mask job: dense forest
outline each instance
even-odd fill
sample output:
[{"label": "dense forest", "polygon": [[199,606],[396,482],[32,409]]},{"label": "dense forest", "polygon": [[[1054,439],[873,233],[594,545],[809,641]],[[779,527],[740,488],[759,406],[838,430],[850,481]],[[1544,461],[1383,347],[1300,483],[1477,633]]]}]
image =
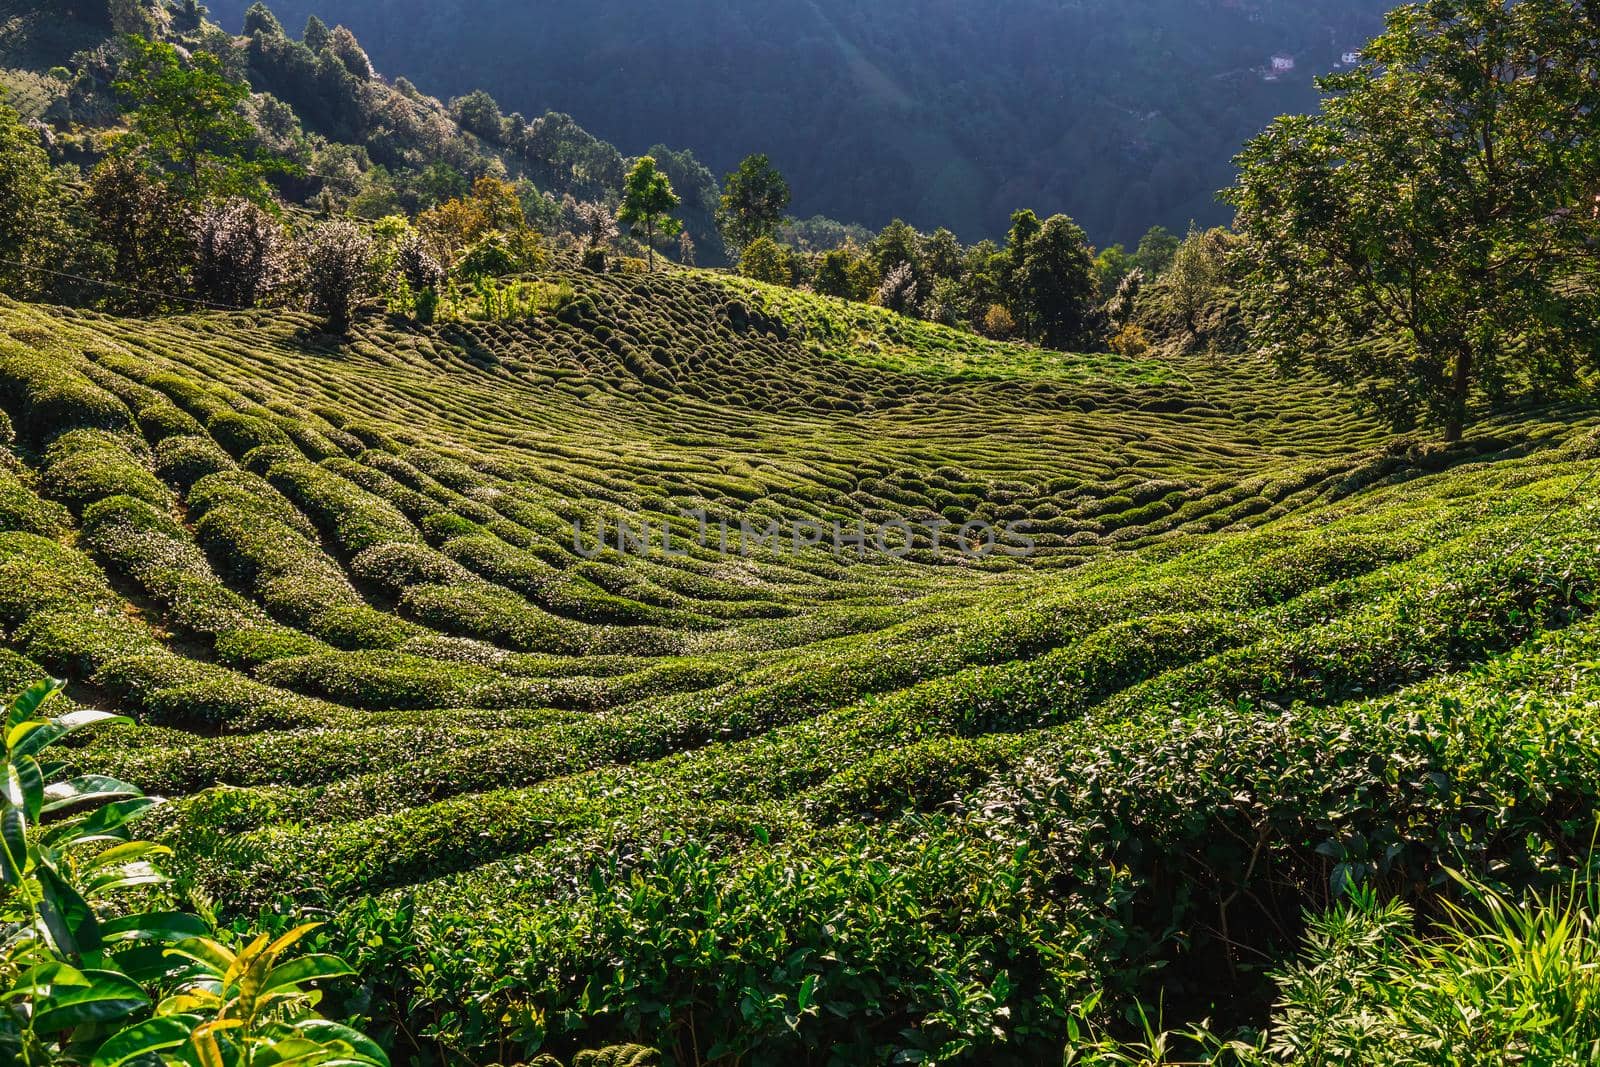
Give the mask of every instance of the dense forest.
[{"label": "dense forest", "polygon": [[[408,75],[425,91],[450,98],[485,88],[509,110],[569,112],[627,153],[641,153],[660,141],[688,147],[720,175],[749,153],[766,152],[794,183],[799,215],[822,214],[878,228],[897,216],[924,230],[946,225],[966,240],[1002,236],[1017,204],[1073,216],[1097,243],[1132,243],[1151,225],[1224,224],[1230,216],[1213,195],[1231,181],[1230,159],[1242,142],[1279,113],[1305,110],[1315,99],[1311,81],[1380,29],[1385,0],[1010,0],[1002,3],[716,0],[661,5],[635,0],[605,0],[579,5],[481,0],[283,0],[274,10],[295,33],[310,15],[353,28],[379,65]],[[219,0],[210,6],[228,28],[237,30],[250,0]],[[1295,69],[1269,81],[1274,55],[1293,58]]]}]

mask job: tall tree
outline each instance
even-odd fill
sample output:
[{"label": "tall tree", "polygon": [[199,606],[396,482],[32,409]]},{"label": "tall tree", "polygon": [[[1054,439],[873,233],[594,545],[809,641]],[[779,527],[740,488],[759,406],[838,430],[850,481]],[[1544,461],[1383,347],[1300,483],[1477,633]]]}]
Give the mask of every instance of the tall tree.
[{"label": "tall tree", "polygon": [[1041,231],[1043,224],[1032,209],[1022,209],[1013,213],[1005,247],[996,266],[1001,286],[1001,303],[1005,306],[1025,335],[1032,336],[1027,297],[1025,293],[1024,265],[1030,244]]},{"label": "tall tree", "polygon": [[60,195],[44,149],[34,131],[23,124],[17,112],[0,103],[0,290],[15,295],[33,295],[49,288],[38,268],[48,266],[60,227]]},{"label": "tall tree", "polygon": [[1098,291],[1090,247],[1084,231],[1068,217],[1056,214],[1046,221],[1037,235],[1027,242],[1020,275],[1022,305],[1026,311],[1026,323],[1031,336],[1050,347],[1060,349],[1081,349],[1093,341],[1095,311],[1098,300]]},{"label": "tall tree", "polygon": [[922,256],[923,248],[923,237],[910,225],[899,219],[893,219],[871,242],[868,251],[879,284],[903,266],[909,267],[911,280],[924,292],[928,289]]},{"label": "tall tree", "polygon": [[788,251],[769,237],[760,237],[746,245],[738,266],[739,272],[746,277],[771,284],[786,285],[791,283],[793,272]]},{"label": "tall tree", "polygon": [[243,22],[243,31],[246,36],[266,35],[278,37],[284,36],[283,27],[276,17],[264,3],[257,0],[245,12]]},{"label": "tall tree", "polygon": [[937,279],[960,279],[965,251],[954,233],[948,229],[941,227],[923,239],[920,251],[924,269],[930,281]]},{"label": "tall tree", "polygon": [[752,242],[761,237],[774,237],[790,203],[791,195],[787,182],[765,154],[747,156],[736,171],[727,176],[721,198],[718,220],[731,256],[737,256]]},{"label": "tall tree", "polygon": [[331,32],[325,23],[313,13],[308,18],[302,33],[302,43],[314,53],[319,53],[329,44],[331,37]]},{"label": "tall tree", "polygon": [[1192,224],[1188,234],[1173,256],[1165,276],[1173,307],[1190,333],[1198,341],[1206,331],[1202,316],[1227,280],[1229,255],[1238,239],[1219,227],[1204,232]]},{"label": "tall tree", "polygon": [[858,295],[851,276],[852,260],[848,251],[841,248],[828,250],[818,256],[813,283],[816,292],[825,295],[852,299]]},{"label": "tall tree", "polygon": [[1315,364],[1343,380],[1360,384],[1366,397],[1401,425],[1431,419],[1451,442],[1462,435],[1475,385],[1494,399],[1538,382],[1570,377],[1579,361],[1600,358],[1600,270],[1595,179],[1600,173],[1600,15],[1592,4],[1566,0],[1430,0],[1397,8],[1357,69],[1320,80],[1324,101],[1319,114],[1280,118],[1239,156],[1240,182],[1227,194],[1252,245],[1246,259],[1245,296],[1258,313],[1256,332],[1262,345],[1292,364],[1309,352]]},{"label": "tall tree", "polygon": [[374,281],[374,247],[371,238],[355,223],[340,218],[319,223],[300,237],[299,257],[303,267],[305,289],[310,310],[324,317],[329,333],[347,334],[357,304],[370,290]]},{"label": "tall tree", "polygon": [[241,197],[209,204],[195,220],[193,282],[197,293],[211,302],[238,307],[251,307],[289,280],[282,227],[270,212]]},{"label": "tall tree", "polygon": [[1133,255],[1133,266],[1142,271],[1148,281],[1153,279],[1165,271],[1170,264],[1181,242],[1177,236],[1163,226],[1157,225],[1150,228],[1142,237]]},{"label": "tall tree", "polygon": [[171,44],[129,36],[129,54],[114,88],[136,107],[128,120],[133,133],[128,142],[165,174],[180,193],[194,200],[236,195],[264,202],[271,196],[263,179],[269,173],[288,169],[280,158],[258,151],[256,132],[240,107],[249,96],[248,87],[227,77],[217,56],[200,49],[193,52],[186,63]]},{"label": "tall tree", "polygon": [[131,159],[114,157],[99,164],[90,176],[83,201],[95,240],[110,251],[112,277],[130,288],[111,291],[106,300],[116,309],[144,313],[171,305],[169,298],[187,286],[195,256],[192,219],[182,199],[169,187],[148,177]]},{"label": "tall tree", "polygon": [[681,223],[670,215],[680,203],[666,175],[659,170],[653,157],[645,156],[638,160],[625,179],[621,208],[617,216],[618,221],[635,229],[644,228],[650,270],[653,270],[655,238],[658,232],[669,237],[675,236],[681,228]]}]

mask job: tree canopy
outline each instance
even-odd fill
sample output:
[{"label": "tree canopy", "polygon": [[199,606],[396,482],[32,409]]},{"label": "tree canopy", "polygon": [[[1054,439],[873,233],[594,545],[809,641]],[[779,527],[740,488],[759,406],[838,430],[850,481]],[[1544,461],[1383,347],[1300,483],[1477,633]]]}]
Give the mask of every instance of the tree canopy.
[{"label": "tree canopy", "polygon": [[1305,353],[1338,379],[1361,384],[1365,397],[1400,425],[1431,420],[1453,441],[1461,436],[1475,387],[1492,400],[1542,382],[1569,380],[1579,362],[1600,357],[1600,270],[1595,178],[1600,172],[1600,12],[1572,0],[1430,0],[1397,8],[1357,69],[1325,78],[1320,113],[1280,118],[1239,156],[1240,179],[1228,195],[1251,242],[1243,281],[1261,345],[1291,363]]},{"label": "tree canopy", "polygon": [[1093,340],[1095,311],[1098,293],[1091,250],[1083,230],[1067,216],[1052,215],[1023,246],[1018,277],[1020,304],[1025,311],[1027,324],[1032,334],[1049,347],[1068,350],[1086,348]]},{"label": "tree canopy", "polygon": [[718,220],[730,252],[737,254],[756,239],[775,235],[792,198],[788,184],[765,154],[746,156],[737,170],[726,176],[718,214]]},{"label": "tree canopy", "polygon": [[0,288],[13,293],[32,293],[41,287],[38,271],[50,257],[59,227],[59,196],[46,153],[35,133],[23,124],[16,110],[0,103],[0,261]]},{"label": "tree canopy", "polygon": [[658,233],[669,237],[676,236],[682,224],[669,214],[679,206],[680,201],[666,175],[659,170],[654,157],[644,156],[637,161],[625,179],[622,204],[617,216],[618,221],[635,229],[644,228],[649,267],[653,269],[655,239]]},{"label": "tree canopy", "polygon": [[264,202],[271,196],[264,182],[265,175],[288,168],[284,161],[259,149],[255,128],[240,109],[251,93],[247,85],[229,79],[216,55],[200,49],[192,52],[186,63],[172,44],[128,36],[130,54],[114,87],[134,108],[128,119],[132,133],[128,143],[169,179],[182,194],[195,199],[236,195]]}]

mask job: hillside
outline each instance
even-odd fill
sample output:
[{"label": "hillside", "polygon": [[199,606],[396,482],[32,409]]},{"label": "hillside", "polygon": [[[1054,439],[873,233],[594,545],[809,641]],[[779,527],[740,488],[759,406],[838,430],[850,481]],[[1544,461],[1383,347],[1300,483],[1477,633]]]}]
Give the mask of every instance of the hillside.
[{"label": "hillside", "polygon": [[[511,129],[474,127],[444,102],[419,91],[402,77],[391,80],[375,69],[353,37],[336,56],[327,41],[315,51],[280,31],[232,39],[205,17],[205,8],[136,0],[114,19],[100,0],[63,4],[58,0],[0,0],[0,96],[26,120],[44,124],[54,162],[80,168],[98,161],[125,121],[125,104],[112,87],[124,57],[119,42],[130,32],[173,43],[185,52],[208,51],[222,57],[225,71],[254,93],[247,111],[259,148],[281,157],[290,169],[278,177],[278,193],[289,202],[345,210],[367,218],[415,212],[466,191],[473,179],[490,173],[514,181],[530,215],[548,234],[572,227],[574,202],[616,202],[627,164],[619,149],[593,135],[566,113],[537,112]],[[723,262],[722,242],[712,218],[718,194],[715,177],[688,151],[676,151],[658,142],[649,147],[681,193],[683,220],[709,266]]]},{"label": "hillside", "polygon": [[[793,183],[799,215],[819,213],[877,228],[898,216],[925,230],[948,225],[966,240],[1001,236],[1018,205],[1075,216],[1097,244],[1132,243],[1153,223],[1181,232],[1191,218],[1209,226],[1229,221],[1213,194],[1230,183],[1236,147],[1274,116],[1312,106],[1311,80],[1378,31],[1387,0],[1150,0],[1074,3],[1017,0],[985,5],[834,0],[778,5],[748,0],[713,0],[671,7],[621,0],[575,6],[476,0],[443,3],[414,0],[281,0],[269,5],[293,33],[312,15],[353,28],[381,67],[406,73],[426,91],[450,97],[485,88],[508,110],[569,112],[627,153],[641,153],[660,141],[688,147],[720,176],[750,152],[768,153]],[[236,31],[249,0],[219,0],[211,10]],[[1296,69],[1273,81],[1263,76],[1275,54],[1293,57]]]},{"label": "hillside", "polygon": [[[1071,1007],[1105,990],[1099,1020],[1162,997],[1168,1022],[1257,1020],[1268,995],[1259,967],[1293,958],[1304,917],[1350,877],[1414,897],[1451,867],[1527,879],[1587,848],[1596,793],[1592,615],[1600,569],[1591,481],[1600,468],[1593,408],[1573,405],[1488,421],[1451,450],[1390,439],[1329,386],[1235,357],[1077,357],[994,343],[882,311],[706,273],[565,275],[574,300],[514,322],[420,325],[370,312],[337,344],[309,316],[276,310],[142,320],[0,302],[0,406],[16,434],[0,465],[0,606],[6,686],[57,671],[75,701],[117,707],[138,719],[75,750],[74,769],[114,774],[172,798],[160,832],[194,862],[200,891],[235,915],[287,898],[335,917],[331,939],[363,972],[342,1004],[413,1061],[506,1062],[611,1040],[644,1040],[676,1062],[1047,1062],[1059,1056]],[[981,560],[953,544],[858,556],[821,529],[894,520],[1029,524]],[[718,520],[817,524],[822,544],[719,551]],[[592,549],[597,519],[672,524],[675,553]]]}]

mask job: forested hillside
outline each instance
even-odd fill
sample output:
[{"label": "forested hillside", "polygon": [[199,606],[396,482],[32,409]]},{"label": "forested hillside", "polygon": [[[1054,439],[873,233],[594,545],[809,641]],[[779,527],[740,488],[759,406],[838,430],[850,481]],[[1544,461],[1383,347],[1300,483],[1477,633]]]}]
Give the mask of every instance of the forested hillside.
[{"label": "forested hillside", "polygon": [[[509,111],[568,111],[625,152],[638,153],[661,141],[688,148],[720,175],[749,153],[766,152],[792,180],[799,215],[821,214],[878,227],[898,216],[925,230],[947,225],[967,240],[1000,236],[1018,204],[1076,217],[1097,244],[1132,243],[1153,223],[1181,231],[1192,218],[1207,226],[1228,221],[1213,193],[1230,183],[1236,147],[1274,116],[1312,104],[1311,75],[1325,72],[1379,29],[1387,0],[1005,0],[1001,3],[713,0],[664,5],[631,0],[600,0],[582,5],[484,0],[280,0],[272,7],[293,33],[312,15],[353,28],[381,67],[407,73],[424,91],[452,97],[485,88]],[[250,0],[217,0],[212,10],[235,30]],[[1274,54],[1294,58],[1296,68],[1275,81],[1264,77]]]},{"label": "forested hillside", "polygon": [[[346,211],[372,219],[397,211],[414,212],[466,192],[474,179],[487,174],[512,181],[527,213],[547,232],[582,229],[578,214],[582,204],[616,204],[628,161],[616,147],[592,135],[569,114],[547,113],[503,118],[489,101],[490,118],[480,109],[452,107],[419,91],[404,77],[390,79],[374,68],[360,42],[344,28],[289,36],[269,13],[244,38],[232,39],[206,17],[206,8],[191,1],[172,5],[129,2],[60,4],[53,0],[0,0],[0,88],[6,104],[50,132],[45,140],[55,162],[81,167],[101,159],[119,126],[127,99],[114,87],[124,34],[168,39],[184,51],[218,56],[221,73],[255,92],[243,108],[256,151],[276,156],[284,165],[272,173],[282,198],[322,210]],[[681,193],[685,226],[707,263],[722,262],[722,242],[713,218],[718,194],[716,179],[689,151],[675,151],[658,143],[652,151]]]}]

